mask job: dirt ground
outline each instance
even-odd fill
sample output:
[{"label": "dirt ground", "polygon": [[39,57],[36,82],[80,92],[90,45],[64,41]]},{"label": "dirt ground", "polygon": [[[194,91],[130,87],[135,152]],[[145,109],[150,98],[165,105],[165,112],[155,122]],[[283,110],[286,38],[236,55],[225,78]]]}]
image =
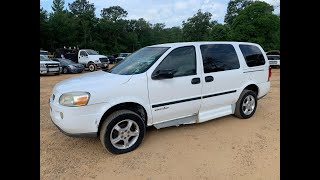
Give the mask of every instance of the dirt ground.
[{"label": "dirt ground", "polygon": [[258,101],[258,107],[254,116],[244,121],[233,116],[228,116],[200,124],[171,127],[158,130],[154,128],[148,128],[144,141],[136,150],[126,154],[118,155],[113,155],[104,150],[98,138],[74,138],[66,136],[59,131],[50,120],[48,100],[54,85],[59,81],[78,75],[40,76],[40,179],[47,179],[143,179],[147,180],[162,179],[231,179],[265,179],[269,180],[280,179],[280,69],[272,69],[271,90],[267,96]]}]

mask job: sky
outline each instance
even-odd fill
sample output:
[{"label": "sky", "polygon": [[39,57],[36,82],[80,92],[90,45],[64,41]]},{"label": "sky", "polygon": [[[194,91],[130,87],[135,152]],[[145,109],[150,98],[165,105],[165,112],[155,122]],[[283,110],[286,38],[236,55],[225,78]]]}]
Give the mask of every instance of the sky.
[{"label": "sky", "polygon": [[[89,0],[90,3],[94,3],[96,10],[96,16],[99,17],[102,9],[112,6],[120,6],[128,12],[128,16],[124,19],[136,19],[143,18],[153,24],[158,23],[165,23],[166,27],[181,26],[182,25],[182,21],[186,21],[188,18],[193,16],[200,8],[204,12],[210,12],[212,16],[211,20],[216,20],[220,23],[223,23],[224,19],[227,9],[227,5],[230,0]],[[51,7],[53,0],[40,0],[40,6],[49,12],[53,12],[52,11]],[[273,5],[280,5],[280,0],[261,0]],[[65,0],[65,8],[67,8],[69,3],[76,1],[74,0]],[[280,9],[279,7],[274,10],[275,15],[280,13]]]}]

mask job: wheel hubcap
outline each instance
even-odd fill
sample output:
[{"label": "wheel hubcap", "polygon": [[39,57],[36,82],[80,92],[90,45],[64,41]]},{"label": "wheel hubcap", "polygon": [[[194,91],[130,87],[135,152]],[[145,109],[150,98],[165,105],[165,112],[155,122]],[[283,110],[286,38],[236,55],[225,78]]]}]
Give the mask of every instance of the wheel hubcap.
[{"label": "wheel hubcap", "polygon": [[128,119],[125,120],[123,120],[116,124],[112,129],[110,135],[110,140],[113,146],[118,149],[125,149],[129,148],[134,145],[137,140],[138,140],[139,134],[139,127],[135,121]]},{"label": "wheel hubcap", "polygon": [[67,69],[65,67],[64,69],[64,73],[67,73]]},{"label": "wheel hubcap", "polygon": [[89,70],[92,71],[94,70],[94,65],[89,65]]},{"label": "wheel hubcap", "polygon": [[254,111],[255,107],[255,99],[252,95],[248,95],[244,100],[242,106],[242,110],[245,115],[249,115]]}]

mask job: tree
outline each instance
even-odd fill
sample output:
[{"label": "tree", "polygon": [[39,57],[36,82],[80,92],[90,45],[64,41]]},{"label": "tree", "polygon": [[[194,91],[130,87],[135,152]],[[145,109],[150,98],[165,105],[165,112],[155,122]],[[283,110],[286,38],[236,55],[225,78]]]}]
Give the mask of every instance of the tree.
[{"label": "tree", "polygon": [[78,31],[76,22],[74,17],[70,12],[66,11],[57,11],[49,15],[50,16],[48,21],[49,25],[50,35],[48,36],[50,44],[51,44],[50,49],[51,50],[55,50],[56,48],[60,48],[64,46],[75,46],[78,44],[77,39],[77,35],[74,33]]},{"label": "tree", "polygon": [[244,9],[240,11],[238,16],[234,20],[231,26],[233,39],[239,41],[245,41],[254,42],[260,44],[265,50],[278,49],[280,48],[279,40],[280,24],[280,19],[277,15],[273,14],[273,6],[270,5],[264,2],[259,1],[255,1]]},{"label": "tree", "polygon": [[252,3],[252,0],[230,0],[227,7],[227,12],[225,16],[224,22],[230,25],[233,21],[236,16],[238,15],[239,11],[240,11]]},{"label": "tree", "polygon": [[95,27],[97,20],[95,16],[95,10],[94,3],[90,4],[89,1],[83,0],[76,0],[70,4],[68,4],[72,15],[76,17],[75,19],[75,23],[76,23],[78,27],[77,28],[78,31],[74,32],[76,36],[82,38],[78,40],[78,42],[79,46],[82,47],[86,48],[92,46],[93,40],[93,27]]},{"label": "tree", "polygon": [[51,7],[52,7],[53,12],[59,12],[63,11],[64,5],[65,4],[64,0],[53,0],[53,3]]},{"label": "tree", "polygon": [[122,8],[119,6],[112,6],[108,8],[103,8],[101,11],[101,17],[111,21],[115,22],[120,19],[123,18],[124,18],[128,15],[127,11]]},{"label": "tree", "polygon": [[42,8],[40,8],[40,48],[42,48],[47,49],[48,47],[48,42],[47,44],[49,32],[48,27],[49,29],[48,24],[48,16],[47,11]]},{"label": "tree", "polygon": [[186,41],[199,41],[206,40],[208,37],[210,29],[210,21],[212,14],[208,12],[203,13],[203,12],[199,9],[197,13],[192,17],[187,19],[187,22],[183,21],[182,24],[183,36]]},{"label": "tree", "polygon": [[85,16],[83,15],[91,16],[95,16],[94,14],[95,8],[93,3],[91,4],[86,0],[76,0],[70,4],[69,2],[68,4],[69,8],[72,13],[76,16]]},{"label": "tree", "polygon": [[231,40],[230,33],[231,30],[230,29],[228,25],[216,24],[217,25],[213,25],[212,30],[211,29],[209,40],[214,41],[227,41]]}]

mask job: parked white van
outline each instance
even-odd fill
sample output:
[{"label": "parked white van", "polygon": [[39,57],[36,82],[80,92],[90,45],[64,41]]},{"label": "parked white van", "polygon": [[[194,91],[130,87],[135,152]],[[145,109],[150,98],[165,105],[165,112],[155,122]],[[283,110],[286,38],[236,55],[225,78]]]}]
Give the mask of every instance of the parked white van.
[{"label": "parked white van", "polygon": [[137,148],[144,138],[147,126],[153,126],[157,128],[161,128],[183,124],[202,123],[216,118],[233,114],[240,118],[246,119],[254,115],[257,107],[257,100],[268,94],[270,87],[269,80],[271,73],[267,57],[263,49],[258,44],[243,42],[186,42],[182,43],[174,43],[162,44],[145,47],[135,52],[108,71],[99,71],[68,79],[56,84],[50,99],[50,113],[53,123],[64,133],[71,136],[99,136],[104,147],[112,153],[119,154],[128,152]]}]

